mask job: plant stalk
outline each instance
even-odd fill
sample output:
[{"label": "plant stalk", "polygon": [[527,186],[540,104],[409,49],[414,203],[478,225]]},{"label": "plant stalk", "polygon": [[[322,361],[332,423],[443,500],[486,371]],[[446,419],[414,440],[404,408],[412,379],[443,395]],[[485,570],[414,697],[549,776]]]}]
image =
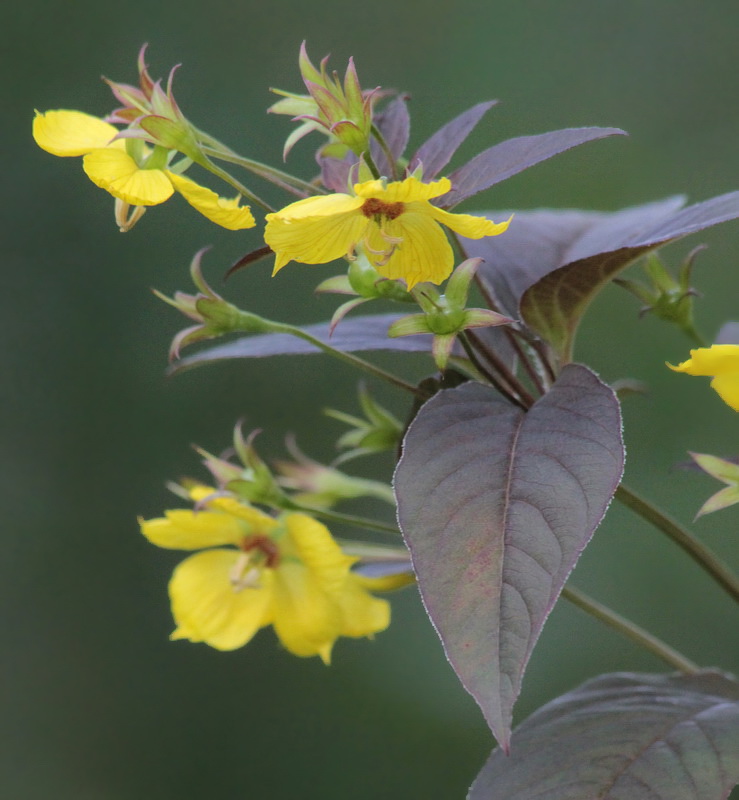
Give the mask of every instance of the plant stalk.
[{"label": "plant stalk", "polygon": [[565,586],[562,591],[563,596],[578,607],[641,646],[674,668],[686,674],[691,674],[699,671],[700,667],[670,646],[655,636],[631,621],[571,586]]},{"label": "plant stalk", "polygon": [[707,546],[666,514],[625,486],[621,484],[614,495],[618,500],[663,532],[677,544],[725,590],[735,600],[739,603],[739,580]]}]

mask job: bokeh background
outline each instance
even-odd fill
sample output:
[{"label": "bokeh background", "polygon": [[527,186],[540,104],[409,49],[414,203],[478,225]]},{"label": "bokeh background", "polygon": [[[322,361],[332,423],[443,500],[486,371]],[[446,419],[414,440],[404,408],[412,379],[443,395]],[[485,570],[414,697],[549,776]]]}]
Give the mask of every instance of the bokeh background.
[{"label": "bokeh background", "polygon": [[[559,207],[615,209],[682,192],[695,202],[739,187],[739,6],[732,0],[581,0],[342,2],[228,0],[107,3],[32,0],[4,5],[0,30],[4,92],[2,226],[2,537],[0,623],[0,796],[14,800],[170,800],[252,798],[462,798],[493,743],[479,712],[455,680],[413,588],[394,598],[394,625],[374,641],[341,640],[331,667],[285,654],[268,631],[243,650],[226,654],[183,642],[171,643],[166,581],[180,554],[156,550],[141,538],[135,520],[176,504],[163,483],[199,469],[191,442],[217,452],[227,445],[236,418],[262,430],[262,452],[279,456],[288,430],[315,458],[330,459],[341,426],[320,416],[326,405],[356,412],[355,375],[320,358],[227,363],[165,380],[166,346],[183,321],[148,291],[189,289],[186,267],[197,248],[213,243],[204,268],[217,287],[227,266],[258,243],[256,231],[228,235],[205,221],[177,198],[151,211],[133,231],[122,236],[113,224],[112,200],[87,180],[77,159],[57,159],[37,149],[29,136],[33,109],[74,108],[102,115],[112,106],[100,74],[133,82],[137,49],[146,40],[154,76],[182,61],[176,81],[177,98],[189,117],[248,156],[275,162],[290,126],[286,119],[265,115],[270,85],[298,91],[297,50],[303,38],[316,60],[329,51],[337,68],[354,54],[363,84],[395,87],[412,93],[412,141],[416,146],[453,115],[484,99],[501,98],[460,155],[512,136],[582,125],[620,125],[632,136],[589,144],[512,179],[467,203],[468,209]],[[637,301],[613,286],[595,303],[581,332],[578,355],[609,381],[628,376],[648,382],[650,394],[625,403],[629,482],[687,522],[716,485],[707,477],[673,468],[692,451],[735,453],[739,420],[702,381],[672,374],[662,364],[686,357],[689,344],[679,333],[649,318],[636,322]],[[614,506],[576,570],[574,583],[644,624],[703,664],[739,670],[734,608],[689,559],[629,512]],[[614,670],[662,670],[661,664],[563,602],[554,610],[531,662],[518,708],[518,719],[591,675]],[[301,323],[328,318],[334,301],[311,295],[315,283],[336,269],[289,267],[272,280],[266,262],[235,276],[226,287],[230,299],[271,316]],[[711,245],[697,263],[698,320],[710,338],[724,320],[737,317],[739,224],[729,223],[664,251],[672,264],[701,240]],[[700,520],[694,530],[727,559],[738,565],[735,508]],[[399,356],[377,360],[419,378],[431,369],[422,358]],[[305,177],[313,175],[310,143],[295,149],[290,166]],[[387,476],[390,462],[381,458],[356,464],[365,475]],[[406,398],[377,386],[377,397],[403,416]]]}]

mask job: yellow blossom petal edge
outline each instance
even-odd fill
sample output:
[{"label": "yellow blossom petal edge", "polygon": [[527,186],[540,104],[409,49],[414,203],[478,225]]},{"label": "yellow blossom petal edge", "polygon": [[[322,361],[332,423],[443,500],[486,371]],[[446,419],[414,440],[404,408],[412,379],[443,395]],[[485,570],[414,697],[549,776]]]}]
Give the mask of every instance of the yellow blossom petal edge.
[{"label": "yellow blossom petal edge", "polygon": [[193,550],[238,543],[250,530],[247,524],[228,514],[206,511],[183,510],[165,511],[166,517],[147,520],[140,520],[141,532],[151,543],[163,548]]},{"label": "yellow blossom petal edge", "polygon": [[135,206],[148,206],[162,204],[175,192],[170,180],[163,170],[156,169],[141,169],[125,151],[113,148],[104,148],[92,151],[83,157],[83,170],[95,184],[121,200]]},{"label": "yellow blossom petal edge", "polygon": [[270,622],[270,606],[272,599],[272,576],[267,572],[261,576],[259,585],[235,591],[229,580],[229,575],[236,566],[240,554],[235,550],[217,549],[194,554],[178,565],[173,574],[169,587],[172,610],[177,627],[171,639],[187,639],[193,642],[204,642],[218,650],[232,650],[247,644],[257,631]]},{"label": "yellow blossom petal edge", "polygon": [[718,393],[722,400],[734,410],[739,412],[739,345],[730,345],[713,345],[707,348],[700,348],[691,350],[689,359],[675,366],[667,364],[673,371],[680,372],[695,376],[713,376],[710,386]]},{"label": "yellow blossom petal edge", "polygon": [[448,178],[425,184],[412,176],[402,181],[387,183],[379,179],[354,185],[355,196],[338,194],[298,201],[266,217],[265,241],[276,252],[275,273],[292,260],[308,264],[325,263],[340,257],[352,258],[356,249],[361,247],[370,262],[383,277],[405,281],[408,289],[423,281],[439,284],[450,275],[454,264],[453,252],[440,224],[470,238],[498,235],[506,230],[509,222],[497,223],[484,218],[446,212],[432,205],[429,201],[446,193],[452,188]]},{"label": "yellow blossom petal edge", "polygon": [[174,187],[190,205],[211,221],[229,230],[239,230],[254,227],[256,223],[249,206],[239,206],[239,198],[228,199],[221,197],[216,193],[184,176],[168,171],[166,173]]},{"label": "yellow blossom petal edge", "polygon": [[[37,111],[33,123],[33,137],[39,147],[54,155],[63,157],[82,156],[93,150],[110,146],[112,140],[118,133],[118,129],[101,119],[79,111],[69,110],[54,110],[43,113]],[[119,139],[114,144],[117,149],[125,148],[125,143]]]}]

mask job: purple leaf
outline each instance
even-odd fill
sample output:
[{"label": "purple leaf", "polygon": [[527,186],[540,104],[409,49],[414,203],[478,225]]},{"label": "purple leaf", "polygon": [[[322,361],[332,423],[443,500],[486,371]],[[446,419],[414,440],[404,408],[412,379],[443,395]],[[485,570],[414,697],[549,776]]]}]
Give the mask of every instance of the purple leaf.
[{"label": "purple leaf", "polygon": [[[375,118],[375,124],[380,131],[396,163],[402,156],[408,143],[410,128],[410,119],[407,106],[408,95],[400,95],[388,104]],[[394,175],[394,165],[390,164],[383,150],[373,137],[371,144],[371,151],[372,157],[381,174],[387,177]]]},{"label": "purple leaf", "polygon": [[568,365],[549,392],[525,412],[509,404],[493,388],[473,382],[437,394],[425,404],[409,427],[395,477],[399,521],[411,554],[423,601],[459,679],[479,704],[497,740],[507,748],[513,705],[518,696],[525,667],[543,626],[572,568],[601,520],[619,482],[624,461],[619,404],[613,391],[584,366]]},{"label": "purple leaf", "polygon": [[[359,316],[346,319],[335,329],[333,336],[329,336],[329,323],[319,323],[301,327],[304,331],[337,349],[346,352],[377,350],[405,352],[431,352],[431,334],[421,334],[391,339],[387,335],[387,330],[391,323],[400,318],[397,314]],[[201,364],[229,359],[258,358],[280,355],[316,354],[321,352],[318,348],[306,341],[287,334],[260,334],[241,338],[206,349],[176,362],[171,369],[173,373]]]},{"label": "purple leaf", "polygon": [[547,274],[523,293],[520,304],[521,315],[528,326],[550,343],[565,362],[571,359],[577,327],[589,304],[601,289],[619,272],[632,262],[652,249],[722,222],[739,217],[739,192],[732,192],[674,212],[648,225],[635,218],[637,229],[629,232],[628,226],[620,226],[599,236],[597,228],[583,237],[572,250],[567,264]]},{"label": "purple leaf", "polygon": [[724,323],[720,329],[716,337],[715,344],[732,344],[739,345],[739,322],[733,321]]},{"label": "purple leaf", "polygon": [[727,676],[708,671],[688,676],[663,676],[623,673],[600,676],[540,708],[513,733],[511,756],[495,750],[471,787],[467,800],[618,800],[725,800],[739,780],[739,685]]},{"label": "purple leaf", "polygon": [[499,101],[495,100],[475,105],[445,125],[434,134],[422,145],[411,159],[408,168],[409,172],[415,170],[419,164],[423,164],[423,172],[424,180],[428,182],[434,179],[449,162],[457,150],[488,110]]},{"label": "purple leaf", "polygon": [[[518,316],[520,299],[525,290],[549,273],[580,258],[612,250],[629,234],[644,230],[645,226],[655,225],[684,206],[684,199],[678,196],[639,206],[612,212],[600,212],[547,209],[517,212],[504,235],[476,240],[461,239],[466,257],[479,257],[485,260],[477,274],[508,315]],[[496,219],[504,219],[511,215],[510,211],[485,212],[484,216]]]},{"label": "purple leaf", "polygon": [[326,188],[338,193],[347,193],[349,190],[349,180],[352,167],[358,163],[358,158],[352,152],[348,152],[343,159],[339,159],[322,155],[319,150],[315,158],[321,169],[321,181]]},{"label": "purple leaf", "polygon": [[586,128],[565,129],[537,135],[514,138],[492,146],[449,175],[453,187],[450,192],[438,199],[438,205],[443,208],[450,208],[464,200],[536,164],[581,144],[613,135],[625,135],[625,132],[617,128],[586,127]]}]

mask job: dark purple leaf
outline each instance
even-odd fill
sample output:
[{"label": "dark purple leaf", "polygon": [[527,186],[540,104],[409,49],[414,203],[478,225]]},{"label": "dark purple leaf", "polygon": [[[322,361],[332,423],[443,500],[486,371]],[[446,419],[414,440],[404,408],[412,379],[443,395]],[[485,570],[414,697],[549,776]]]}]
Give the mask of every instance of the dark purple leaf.
[{"label": "dark purple leaf", "polygon": [[450,208],[464,200],[534,165],[581,144],[613,135],[625,135],[625,131],[615,128],[587,127],[555,131],[538,135],[514,138],[492,146],[449,175],[453,187],[450,192],[438,199],[437,204],[443,208]]},{"label": "dark purple leaf", "polygon": [[[662,221],[684,205],[684,198],[673,197],[648,204],[612,212],[601,212],[547,209],[517,212],[504,235],[476,240],[461,239],[466,256],[484,258],[484,263],[478,270],[477,274],[505,312],[514,317],[518,316],[520,299],[525,290],[549,273],[580,258],[610,251],[620,244],[624,237]],[[510,211],[485,212],[484,216],[495,219],[504,219],[511,215]]]},{"label": "dark purple leaf", "polygon": [[423,600],[458,677],[479,704],[497,740],[507,747],[513,706],[519,692],[525,667],[543,626],[572,568],[601,520],[619,482],[623,467],[620,409],[614,393],[584,366],[568,365],[551,390],[526,413],[506,401],[491,387],[472,382],[438,393],[423,406],[408,429],[395,478],[399,522],[411,554]]},{"label": "dark purple leaf", "polygon": [[[410,129],[410,119],[407,107],[408,95],[400,95],[388,104],[375,118],[375,123],[382,135],[395,161],[402,157],[408,142]],[[381,174],[387,177],[393,176],[394,171],[383,150],[373,138],[371,142],[371,151],[372,157]]]},{"label": "dark purple leaf", "polygon": [[[429,352],[431,348],[431,334],[419,334],[392,339],[387,337],[387,330],[391,323],[400,318],[397,314],[359,316],[346,319],[334,330],[333,336],[329,336],[329,322],[302,326],[303,330],[341,351],[350,352],[377,350],[404,352]],[[229,359],[258,358],[280,355],[315,354],[322,352],[312,344],[288,334],[260,334],[245,337],[209,348],[180,360],[173,365],[171,372],[177,372],[200,364]]]},{"label": "dark purple leaf", "polygon": [[540,708],[513,733],[511,755],[495,750],[472,786],[467,800],[652,800],[725,800],[739,780],[739,685],[727,676],[708,671],[689,676],[660,676],[624,673],[601,676]]},{"label": "dark purple leaf", "polygon": [[724,324],[719,331],[716,337],[715,344],[732,344],[739,345],[739,322],[732,321]]},{"label": "dark purple leaf", "polygon": [[411,172],[422,163],[424,180],[428,182],[434,179],[449,162],[457,150],[488,110],[499,101],[495,100],[478,104],[463,113],[445,125],[429,138],[418,150],[411,159],[408,168]]},{"label": "dark purple leaf", "polygon": [[320,150],[315,158],[321,169],[321,181],[326,188],[338,193],[348,193],[350,185],[350,172],[353,166],[358,163],[358,158],[354,154],[350,152],[342,159],[338,159],[321,155]]},{"label": "dark purple leaf", "polygon": [[595,229],[581,239],[571,253],[569,263],[547,274],[523,293],[520,304],[521,315],[528,326],[550,343],[565,362],[571,359],[577,327],[589,304],[599,291],[619,272],[629,264],[652,249],[722,222],[739,217],[739,192],[732,192],[674,212],[650,225],[639,225],[637,230],[630,233],[627,227],[619,227],[603,236]]}]

